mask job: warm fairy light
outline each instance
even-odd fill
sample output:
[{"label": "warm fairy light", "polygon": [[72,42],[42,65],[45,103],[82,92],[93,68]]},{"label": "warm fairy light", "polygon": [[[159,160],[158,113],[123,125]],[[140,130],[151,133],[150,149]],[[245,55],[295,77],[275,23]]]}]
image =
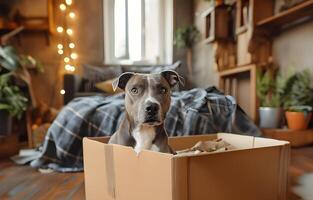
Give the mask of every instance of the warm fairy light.
[{"label": "warm fairy light", "polygon": [[74,47],[75,49],[75,44],[73,43],[69,43],[69,48],[73,49]]},{"label": "warm fairy light", "polygon": [[68,64],[65,65],[65,70],[70,71],[72,66]]},{"label": "warm fairy light", "polygon": [[63,45],[62,44],[58,44],[57,47],[59,49],[63,49]]},{"label": "warm fairy light", "polygon": [[72,35],[73,34],[73,30],[69,28],[66,30],[66,32],[68,35]]},{"label": "warm fairy light", "polygon": [[70,12],[69,15],[69,17],[73,19],[74,17],[75,19],[75,15],[76,16],[74,12]]},{"label": "warm fairy light", "polygon": [[78,55],[75,53],[71,53],[70,57],[74,60],[77,59]]},{"label": "warm fairy light", "polygon": [[[68,25],[68,21],[71,20],[73,21],[76,17],[76,13],[72,10],[72,6],[74,2],[73,0],[62,0],[60,4],[59,3],[59,8],[63,13],[62,18],[63,24],[61,24],[56,28],[58,33],[63,33],[59,35],[63,38],[61,42],[57,44],[57,50],[58,54],[63,55],[62,57],[64,61],[64,68],[63,68],[67,73],[71,73],[75,71],[77,69],[74,65],[78,56],[74,49],[77,46],[70,40],[72,40],[71,36],[74,34],[74,30],[69,26]],[[65,94],[65,90],[63,88],[61,91],[60,89],[60,94],[64,95]],[[67,52],[70,51],[69,53]]]},{"label": "warm fairy light", "polygon": [[67,0],[64,2],[68,5],[71,5],[72,4],[72,0]]},{"label": "warm fairy light", "polygon": [[65,57],[64,60],[64,62],[68,63],[70,60],[68,57]]},{"label": "warm fairy light", "polygon": [[60,92],[61,95],[64,95],[65,94],[65,90],[63,89],[61,89]]},{"label": "warm fairy light", "polygon": [[57,28],[57,32],[60,33],[64,32],[63,31],[63,27],[59,26]]},{"label": "warm fairy light", "polygon": [[59,5],[60,10],[65,11],[66,9],[66,5],[62,3],[62,4]]},{"label": "warm fairy light", "polygon": [[75,67],[71,65],[67,64],[65,66],[65,70],[73,72],[75,71]]}]

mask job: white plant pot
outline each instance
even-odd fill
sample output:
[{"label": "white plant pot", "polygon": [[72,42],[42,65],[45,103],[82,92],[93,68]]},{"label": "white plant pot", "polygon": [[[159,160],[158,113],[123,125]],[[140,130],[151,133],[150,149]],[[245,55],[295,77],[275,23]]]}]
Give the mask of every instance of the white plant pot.
[{"label": "white plant pot", "polygon": [[260,107],[259,110],[259,124],[260,128],[280,128],[281,124],[282,114],[283,114],[283,110],[282,108],[268,107]]}]

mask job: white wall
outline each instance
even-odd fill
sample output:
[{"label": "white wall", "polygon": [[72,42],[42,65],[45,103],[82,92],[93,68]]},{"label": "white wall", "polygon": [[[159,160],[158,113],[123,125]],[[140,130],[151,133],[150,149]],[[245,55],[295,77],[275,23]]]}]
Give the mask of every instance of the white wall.
[{"label": "white wall", "polygon": [[274,61],[278,63],[282,71],[284,71],[291,67],[295,68],[297,70],[302,70],[307,68],[311,70],[313,77],[313,21],[308,23],[304,24],[292,29],[288,30],[278,37],[274,39],[273,46],[273,55]]},{"label": "white wall", "polygon": [[194,75],[193,82],[196,87],[206,88],[213,85],[218,86],[218,74],[216,68],[215,70],[214,61],[215,51],[212,44],[207,44],[203,43],[204,38],[205,34],[205,19],[200,15],[211,6],[208,1],[200,0],[194,0],[194,7],[195,11],[194,15],[194,22],[195,26],[200,30],[201,37],[198,43],[194,46],[193,51],[193,67]]}]

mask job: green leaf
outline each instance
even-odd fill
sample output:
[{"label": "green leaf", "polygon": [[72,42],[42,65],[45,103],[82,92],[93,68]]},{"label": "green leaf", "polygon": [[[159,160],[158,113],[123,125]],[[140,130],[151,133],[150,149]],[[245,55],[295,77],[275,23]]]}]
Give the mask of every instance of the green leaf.
[{"label": "green leaf", "polygon": [[17,54],[15,49],[11,46],[3,46],[5,47],[0,47],[0,66],[4,67],[5,68],[10,71],[12,71],[19,67],[19,58],[18,54]]}]

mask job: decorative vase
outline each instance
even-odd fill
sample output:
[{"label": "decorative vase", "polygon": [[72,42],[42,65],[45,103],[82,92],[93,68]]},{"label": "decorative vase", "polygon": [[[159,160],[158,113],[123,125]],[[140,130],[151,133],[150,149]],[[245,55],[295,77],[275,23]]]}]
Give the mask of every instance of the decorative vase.
[{"label": "decorative vase", "polygon": [[303,112],[298,112],[286,111],[285,114],[287,120],[288,128],[292,130],[303,130],[307,129],[310,121],[312,117],[312,112],[307,113]]},{"label": "decorative vase", "polygon": [[281,124],[282,114],[283,112],[282,108],[278,107],[279,108],[271,107],[260,107],[259,110],[260,128],[279,128]]}]

